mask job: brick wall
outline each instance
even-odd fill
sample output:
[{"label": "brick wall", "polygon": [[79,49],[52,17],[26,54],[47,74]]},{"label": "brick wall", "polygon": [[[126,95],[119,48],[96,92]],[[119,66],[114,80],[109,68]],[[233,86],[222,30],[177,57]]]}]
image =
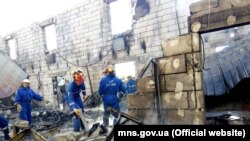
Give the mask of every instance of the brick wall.
[{"label": "brick wall", "polygon": [[[52,77],[60,75],[64,76],[66,79],[71,80],[71,70],[78,68],[82,69],[86,75],[86,67],[77,67],[64,60],[65,59],[80,66],[84,66],[88,64],[92,64],[89,69],[94,91],[98,90],[98,85],[99,81],[102,76],[101,71],[108,65],[129,61],[135,61],[137,73],[140,71],[144,64],[150,56],[155,58],[162,57],[163,55],[161,44],[164,39],[179,35],[176,17],[175,6],[175,0],[148,0],[150,11],[146,16],[141,18],[134,23],[132,33],[127,40],[131,51],[129,55],[126,51],[117,52],[117,58],[113,60],[111,51],[112,43],[112,39],[109,16],[109,9],[108,4],[104,3],[103,0],[85,0],[83,3],[65,11],[58,15],[41,21],[37,21],[29,26],[19,30],[10,34],[17,40],[17,49],[18,57],[16,61],[30,76],[31,84],[32,88],[40,93],[52,101],[56,101],[56,96],[53,95],[52,86]],[[49,53],[56,53],[56,63],[50,65],[45,62],[48,57],[46,53],[46,47],[43,26],[50,23],[55,20],[56,35],[57,37],[57,50]],[[177,5],[181,34],[187,33],[187,16],[189,15],[188,4],[189,3],[196,0],[178,0]],[[0,43],[0,49],[7,53],[7,47],[5,41],[9,35],[1,38]],[[146,44],[146,53],[140,46],[140,40],[144,40]],[[86,82],[87,92],[90,93],[90,88],[89,81],[87,78]],[[99,60],[99,56],[100,52],[104,56],[102,60]]]},{"label": "brick wall", "polygon": [[148,124],[205,124],[205,117],[204,112],[205,112],[203,91],[202,86],[201,67],[199,35],[197,34],[187,34],[182,36],[164,40],[162,45],[163,47],[164,57],[157,59],[160,76],[160,93],[161,109],[162,121],[158,122],[157,115],[157,110],[155,101],[154,86],[154,80],[152,76],[146,77],[139,79],[137,84],[139,93],[127,96],[128,109],[128,113],[138,118]]}]

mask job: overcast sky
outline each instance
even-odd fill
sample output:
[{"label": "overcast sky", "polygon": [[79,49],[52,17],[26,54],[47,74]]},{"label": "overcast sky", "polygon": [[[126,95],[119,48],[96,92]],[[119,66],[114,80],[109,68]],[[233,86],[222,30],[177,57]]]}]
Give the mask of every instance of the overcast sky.
[{"label": "overcast sky", "polygon": [[85,0],[0,0],[0,36],[3,36],[9,33],[24,27],[28,26],[34,22],[38,22],[50,16],[52,16],[60,13],[69,8],[71,8],[78,4],[83,2]]}]

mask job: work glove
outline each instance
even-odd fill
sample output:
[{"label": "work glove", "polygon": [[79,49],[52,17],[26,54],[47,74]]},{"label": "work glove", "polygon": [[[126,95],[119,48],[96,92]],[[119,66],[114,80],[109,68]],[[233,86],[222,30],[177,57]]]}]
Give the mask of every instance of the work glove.
[{"label": "work glove", "polygon": [[80,117],[81,109],[73,109],[74,113],[79,117]]},{"label": "work glove", "polygon": [[20,112],[21,112],[22,108],[23,107],[19,104],[15,105],[17,106],[17,111]]}]

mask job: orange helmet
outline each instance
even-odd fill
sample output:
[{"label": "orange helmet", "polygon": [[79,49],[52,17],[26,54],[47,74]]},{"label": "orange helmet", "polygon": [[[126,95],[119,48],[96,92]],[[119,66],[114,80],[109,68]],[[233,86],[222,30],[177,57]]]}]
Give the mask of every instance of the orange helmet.
[{"label": "orange helmet", "polygon": [[82,72],[83,71],[78,70],[76,71],[74,71],[72,75],[73,75],[73,78],[75,81],[80,83],[84,81],[84,76]]}]

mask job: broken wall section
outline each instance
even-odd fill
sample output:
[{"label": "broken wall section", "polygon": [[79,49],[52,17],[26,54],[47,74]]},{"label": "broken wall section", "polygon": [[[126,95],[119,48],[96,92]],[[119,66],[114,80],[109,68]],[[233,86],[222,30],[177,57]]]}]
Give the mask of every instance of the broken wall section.
[{"label": "broken wall section", "polygon": [[[90,77],[94,91],[98,90],[99,82],[102,77],[102,72],[105,67],[119,63],[123,63],[129,61],[135,61],[136,71],[139,72],[149,57],[156,58],[163,56],[163,52],[161,47],[161,43],[164,39],[179,35],[178,30],[178,24],[180,28],[180,34],[184,34],[188,32],[187,16],[189,16],[189,10],[188,3],[198,0],[177,0],[176,2],[171,0],[146,0],[149,6],[149,10],[146,15],[136,20],[133,24],[131,35],[127,38],[126,43],[129,47],[130,52],[129,53],[125,50],[115,52],[116,58],[113,58],[112,49],[113,44],[111,24],[109,12],[109,5],[102,0],[85,0],[80,4],[57,15],[34,23],[29,26],[14,32],[10,34],[13,38],[17,40],[17,58],[15,61],[29,74],[31,82],[31,86],[34,90],[43,95],[47,99],[51,100],[51,107],[57,107],[57,95],[53,95],[53,89],[52,78],[56,76],[62,76],[68,80],[72,80],[71,72],[72,70],[79,69],[83,70],[86,80],[87,93],[90,94],[90,82],[87,77],[86,68],[81,66],[88,64],[89,66]],[[48,53],[47,55],[44,27],[45,26],[53,22],[56,30],[57,44],[57,49]],[[7,35],[0,39],[0,50],[2,50],[8,54],[8,48],[6,44],[6,40],[9,35]],[[55,58],[54,63],[48,63],[53,56],[52,54],[55,54]],[[145,46],[142,45],[144,40]],[[135,1],[131,0],[131,4]],[[78,67],[72,64],[79,65]],[[178,14],[178,23],[177,20],[177,16]]]},{"label": "broken wall section", "polygon": [[[182,36],[164,40],[162,44],[164,54],[164,58],[158,58],[157,62],[160,73],[160,77],[161,105],[162,124],[205,124],[205,115],[204,98],[202,85],[201,70],[200,47],[199,38],[199,34],[191,34],[189,35],[184,35]],[[157,116],[157,112],[155,100],[154,87],[154,78],[150,76],[138,80],[138,94],[132,95],[127,95],[128,109],[128,113],[134,116],[143,121],[147,124],[158,124]]]}]

